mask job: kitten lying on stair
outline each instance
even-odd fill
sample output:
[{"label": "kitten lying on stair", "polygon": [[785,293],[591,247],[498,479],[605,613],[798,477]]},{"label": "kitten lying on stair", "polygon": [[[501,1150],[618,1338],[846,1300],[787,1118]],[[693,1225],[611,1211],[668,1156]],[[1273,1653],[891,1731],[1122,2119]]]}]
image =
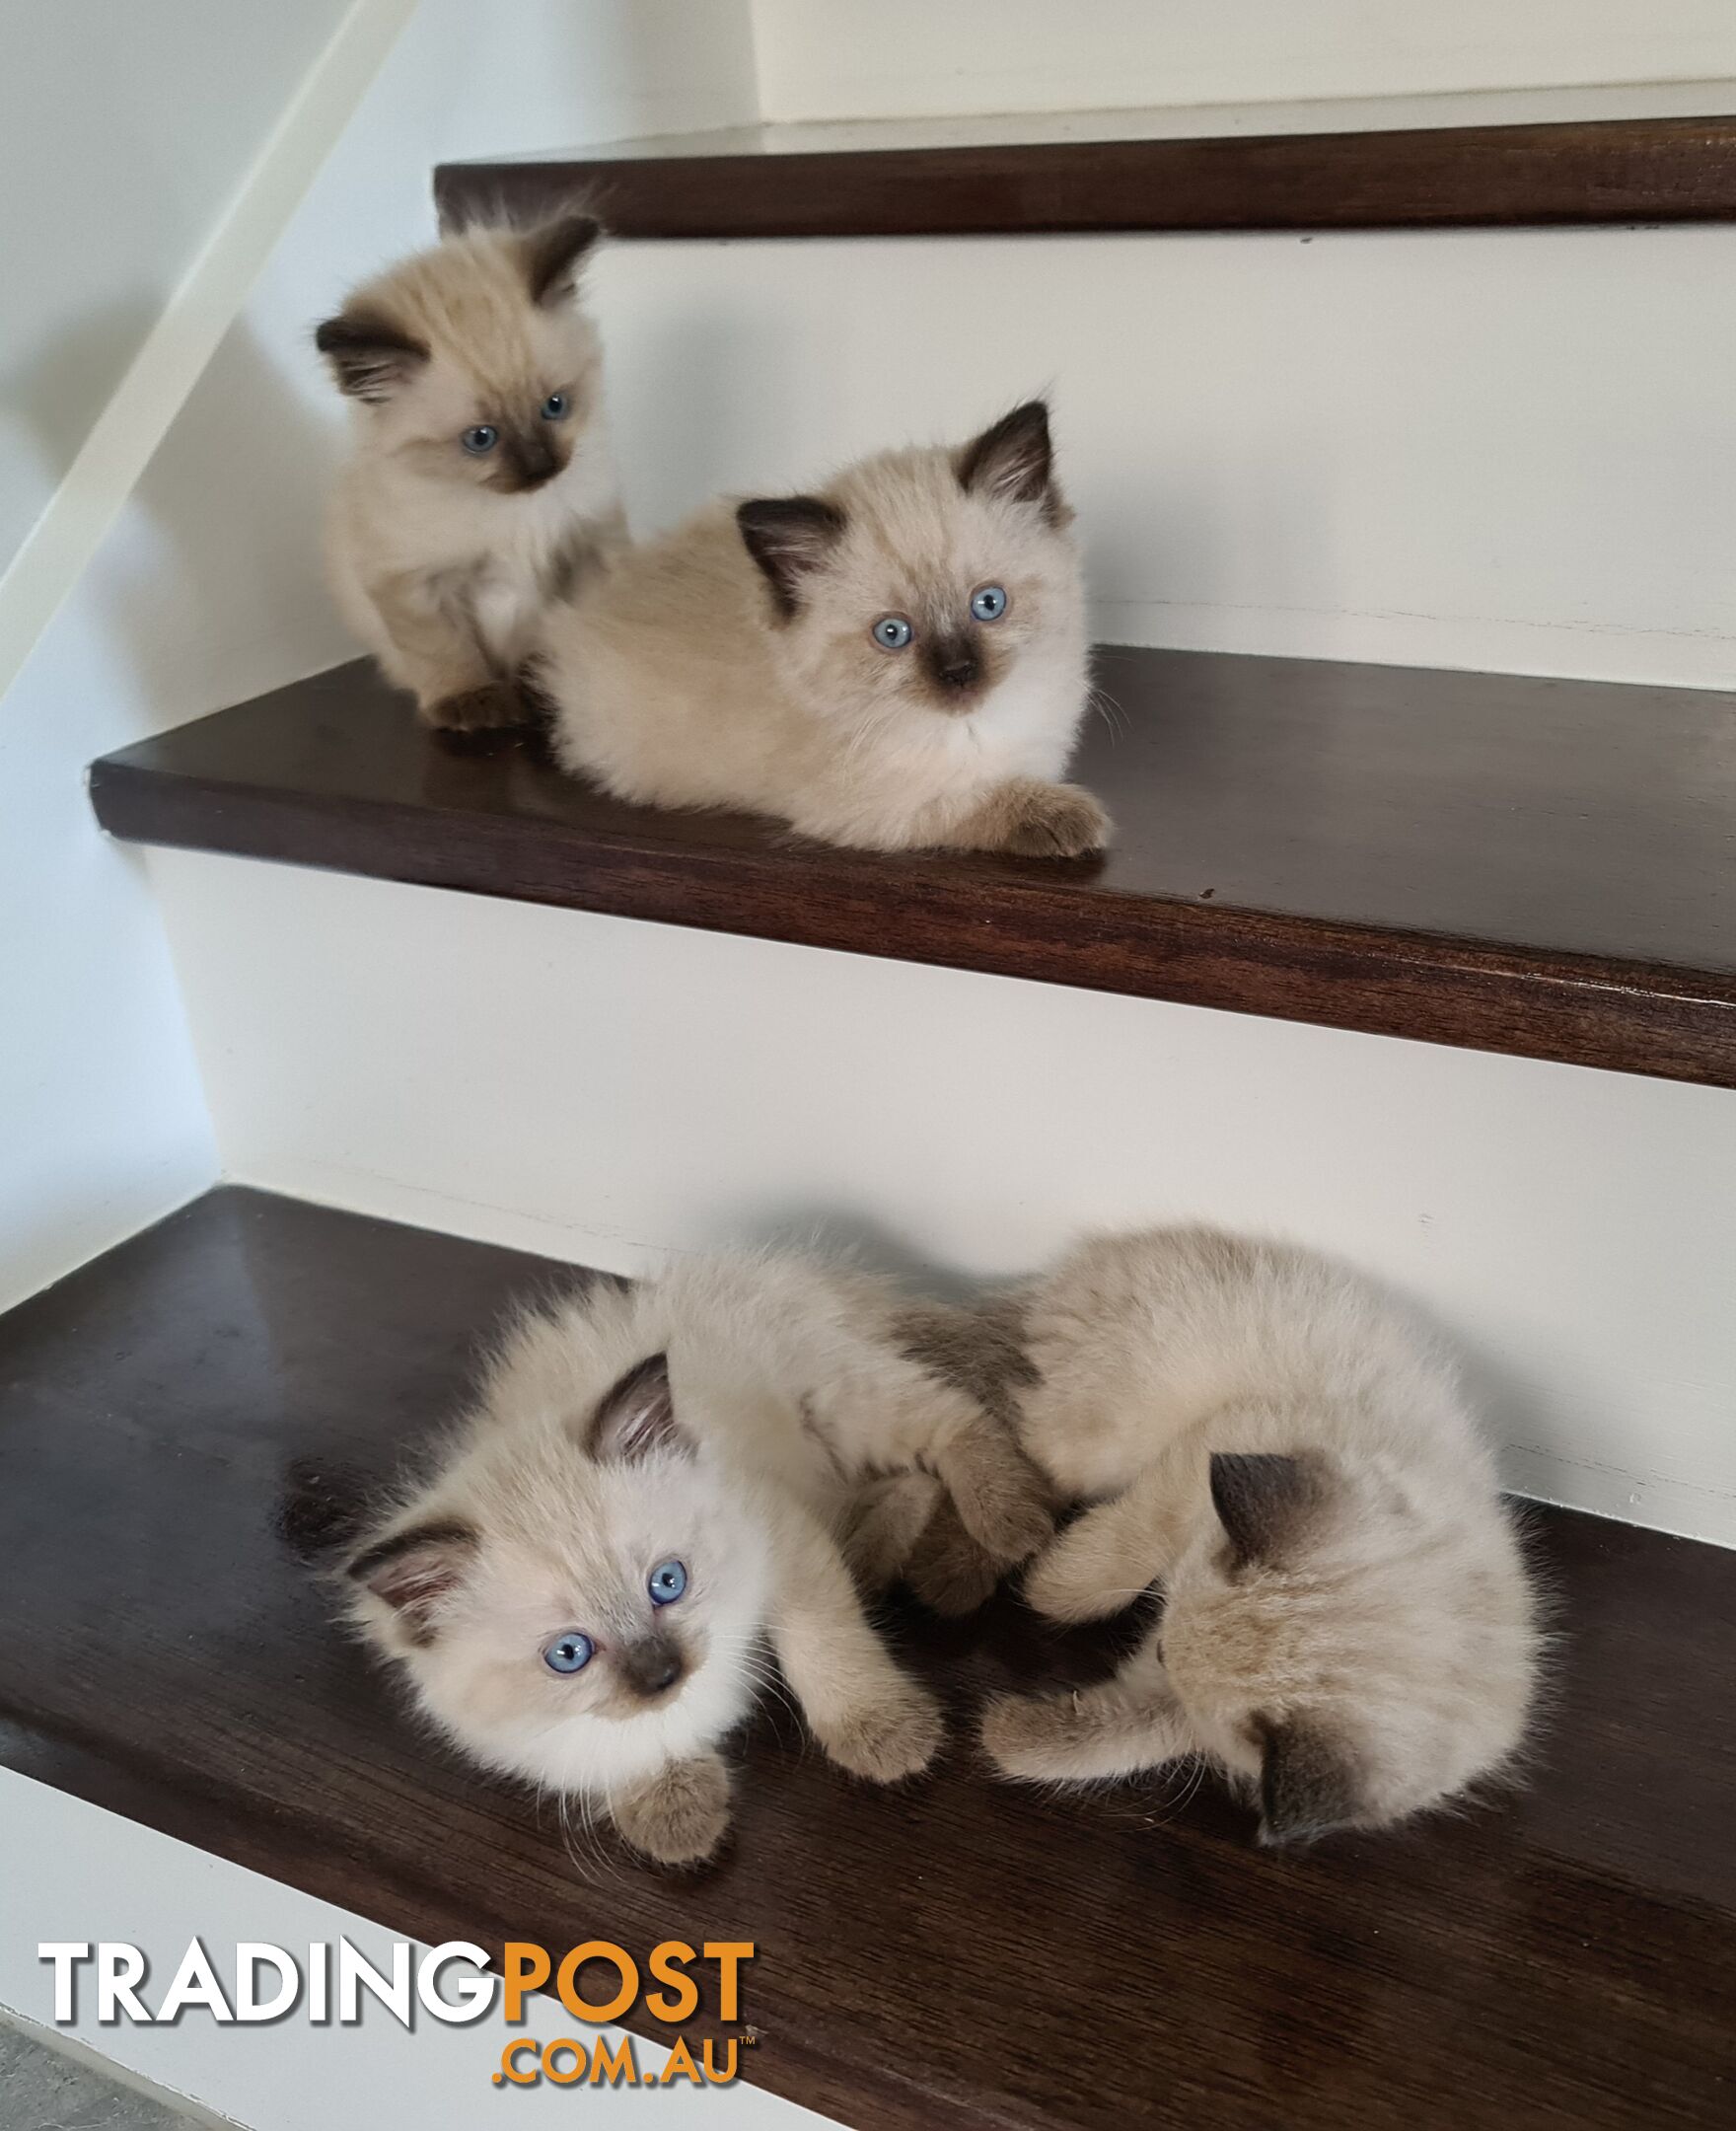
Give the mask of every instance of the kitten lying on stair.
[{"label": "kitten lying on stair", "polygon": [[403,1669],[421,1710],[475,1761],[576,1798],[647,1855],[675,1866],[706,1858],[727,1832],[729,1778],[717,1748],[755,1703],[768,1642],[819,1744],[847,1771],[891,1783],[923,1769],[943,1736],[935,1701],[895,1664],[865,1617],[840,1542],[875,1476],[922,1467],[940,1478],[974,1539],[1005,1565],[1029,1557],[1052,1531],[1040,1484],[1008,1435],[966,1394],[901,1351],[902,1297],[873,1276],[793,1257],[737,1257],[681,1264],[660,1280],[626,1287],[603,1284],[512,1329],[450,1454],[361,1544],[348,1563],[353,1619],[378,1650]]},{"label": "kitten lying on stair", "polygon": [[1446,1358],[1394,1299],[1316,1254],[1199,1229],[1172,1229],[1086,1242],[1023,1295],[1022,1342],[1031,1379],[1016,1394],[1024,1447],[1064,1494],[1097,1504],[1055,1538],[1025,1580],[1030,1603],[1057,1621],[1112,1615],[1156,1580],[1165,1610],[1141,1648],[1105,1686],[1052,1698],[1000,1698],[985,1714],[982,1742],[1007,1776],[1043,1781],[1105,1779],[1201,1754],[1260,1798],[1266,1842],[1389,1823],[1453,1797],[1505,1762],[1522,1740],[1540,1649],[1534,1599],[1486,1449]]},{"label": "kitten lying on stair", "polygon": [[633,551],[549,612],[537,684],[556,704],[555,749],[564,767],[625,798],[667,807],[737,808],[772,815],[817,840],[876,849],[942,847],[1070,858],[1104,846],[1108,820],[1089,793],[1059,781],[1089,697],[1083,595],[1069,513],[1054,481],[1046,405],[1031,402],[962,448],[896,451],[855,465],[815,494],[713,505],[666,536]]}]

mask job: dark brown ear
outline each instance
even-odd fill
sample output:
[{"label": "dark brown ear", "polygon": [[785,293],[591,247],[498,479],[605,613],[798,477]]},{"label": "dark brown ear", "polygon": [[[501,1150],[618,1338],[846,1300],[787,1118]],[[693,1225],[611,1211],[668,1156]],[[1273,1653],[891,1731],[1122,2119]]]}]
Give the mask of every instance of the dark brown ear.
[{"label": "dark brown ear", "polygon": [[739,506],[735,515],[744,543],[767,580],[780,615],[786,619],[798,612],[803,581],[825,562],[847,528],[846,515],[835,506],[813,496],[748,500]]},{"label": "dark brown ear", "polygon": [[474,1527],[461,1519],[443,1519],[406,1528],[364,1550],[348,1565],[348,1575],[401,1614],[418,1631],[426,1635],[440,1600],[462,1580],[473,1558],[479,1538]]},{"label": "dark brown ear", "polygon": [[955,461],[957,477],[964,490],[1005,500],[1041,504],[1049,499],[1052,478],[1052,455],[1047,403],[1033,401],[1017,407],[960,450]]},{"label": "dark brown ear", "polygon": [[376,314],[345,312],[323,322],[315,331],[316,346],[328,361],[341,392],[373,404],[385,402],[428,360],[428,346]]},{"label": "dark brown ear", "polygon": [[1234,1550],[1237,1567],[1278,1566],[1310,1538],[1331,1496],[1331,1475],[1325,1459],[1315,1455],[1217,1452],[1209,1458],[1209,1480],[1213,1506]]},{"label": "dark brown ear", "polygon": [[659,1353],[636,1364],[602,1398],[585,1431],[585,1446],[591,1457],[633,1463],[655,1449],[686,1446],[674,1410],[667,1356]]},{"label": "dark brown ear", "polygon": [[569,300],[575,291],[579,266],[603,235],[601,225],[589,215],[571,213],[548,222],[527,233],[523,240],[526,274],[533,302],[551,309]]},{"label": "dark brown ear", "polygon": [[1368,1813],[1361,1768],[1354,1754],[1331,1733],[1300,1718],[1280,1725],[1257,1718],[1256,1723],[1264,1737],[1261,1842],[1268,1845],[1310,1840],[1338,1829],[1365,1823]]}]

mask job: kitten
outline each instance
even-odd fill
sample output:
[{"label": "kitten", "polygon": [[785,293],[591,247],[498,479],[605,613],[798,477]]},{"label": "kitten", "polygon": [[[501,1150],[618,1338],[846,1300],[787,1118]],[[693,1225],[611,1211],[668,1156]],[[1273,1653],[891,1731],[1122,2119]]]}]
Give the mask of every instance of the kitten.
[{"label": "kitten", "polygon": [[730,807],[769,814],[822,841],[870,848],[952,847],[1073,857],[1104,845],[1108,819],[1088,792],[1056,781],[1073,747],[1089,691],[1082,584],[1069,512],[1054,481],[1047,406],[1031,402],[959,450],[911,449],[859,462],[815,495],[714,504],[550,610],[539,682],[557,706],[555,749],[564,767],[628,799],[675,807]]},{"label": "kitten", "polygon": [[1141,1648],[1106,1686],[1053,1699],[1002,1698],[988,1708],[981,1734],[991,1756],[1010,1777],[1061,1781],[1113,1777],[1197,1753],[1258,1795],[1267,1843],[1395,1821],[1453,1797],[1515,1753],[1532,1700],[1540,1640],[1533,1591],[1483,1441],[1446,1356],[1397,1302],[1344,1268],[1302,1250],[1188,1227],[1088,1241],[1025,1297],[1026,1350],[1039,1381],[1020,1393],[1024,1446],[1064,1493],[1098,1501],[1036,1562],[1025,1586],[1037,1610],[1060,1621],[1109,1616],[1157,1579],[1165,1610]]},{"label": "kitten", "polygon": [[1052,1529],[1017,1453],[969,1397],[902,1355],[892,1332],[900,1300],[888,1286],[853,1271],[789,1256],[689,1261],[651,1284],[598,1286],[515,1327],[487,1376],[476,1406],[436,1472],[376,1526],[347,1563],[353,1619],[378,1650],[403,1669],[422,1712],[476,1762],[576,1798],[586,1814],[610,1817],[628,1842],[664,1864],[693,1863],[714,1851],[727,1829],[729,1780],[717,1746],[750,1711],[761,1679],[765,1639],[824,1751],[849,1772],[890,1783],[923,1769],[942,1739],[938,1706],[895,1664],[865,1617],[840,1541],[875,1475],[925,1466],[946,1482],[969,1528],[1006,1563],[1030,1556]]},{"label": "kitten", "polygon": [[341,612],[392,683],[412,692],[428,724],[460,730],[521,723],[528,712],[518,685],[542,610],[625,543],[625,527],[604,427],[601,348],[596,329],[576,303],[577,272],[601,234],[595,220],[574,213],[530,231],[481,228],[451,236],[358,289],[314,337],[357,412],[352,452],[341,471],[327,527],[328,575]]}]

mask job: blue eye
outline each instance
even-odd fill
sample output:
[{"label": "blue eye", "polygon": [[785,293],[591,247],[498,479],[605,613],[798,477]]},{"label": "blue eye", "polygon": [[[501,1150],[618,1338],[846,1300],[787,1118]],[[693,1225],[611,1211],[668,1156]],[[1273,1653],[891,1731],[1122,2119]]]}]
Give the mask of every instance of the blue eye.
[{"label": "blue eye", "polygon": [[498,430],[490,425],[483,424],[473,426],[463,433],[461,440],[464,449],[471,455],[482,456],[491,451],[498,440]]},{"label": "blue eye", "polygon": [[541,411],[542,419],[553,422],[564,419],[568,411],[568,402],[565,394],[557,392],[549,396],[543,404]]},{"label": "blue eye", "polygon": [[654,1605],[663,1606],[674,1602],[684,1594],[687,1584],[687,1574],[684,1564],[679,1559],[670,1559],[660,1564],[652,1571],[648,1580],[648,1589]]},{"label": "blue eye", "polygon": [[578,1631],[565,1631],[543,1647],[542,1657],[548,1668],[557,1674],[568,1675],[581,1671],[594,1655],[594,1646],[590,1638]]},{"label": "blue eye", "polygon": [[872,625],[871,633],[873,639],[883,650],[894,651],[904,648],[911,640],[913,633],[912,625],[908,619],[900,614],[888,614],[880,618]]},{"label": "blue eye", "polygon": [[979,622],[990,623],[999,620],[1006,612],[1009,602],[1007,593],[999,585],[989,584],[980,587],[973,594],[970,613]]}]

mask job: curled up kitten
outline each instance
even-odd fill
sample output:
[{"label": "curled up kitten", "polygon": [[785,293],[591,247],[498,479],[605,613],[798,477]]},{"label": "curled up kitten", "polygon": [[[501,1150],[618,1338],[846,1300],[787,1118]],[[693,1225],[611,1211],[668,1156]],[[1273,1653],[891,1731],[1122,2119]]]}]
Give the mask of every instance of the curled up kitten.
[{"label": "curled up kitten", "polygon": [[449,1453],[358,1545],[346,1565],[352,1616],[369,1641],[403,1671],[422,1713],[477,1763],[566,1795],[653,1859],[679,1866],[708,1857],[727,1832],[729,1778],[718,1747],[751,1710],[763,1680],[766,1643],[818,1742],[836,1764],[872,1782],[894,1782],[925,1767],[943,1735],[935,1701],[895,1663],[865,1616],[843,1548],[860,1491],[886,1474],[924,1467],[946,1483],[976,1535],[1009,1562],[1032,1554],[1052,1528],[1018,1459],[969,1397],[904,1357],[888,1333],[899,1298],[874,1278],[798,1257],[694,1260],[634,1287],[601,1285],[512,1329]]},{"label": "curled up kitten", "polygon": [[635,802],[760,811],[823,842],[877,849],[943,847],[1077,857],[1106,844],[1109,823],[1094,797],[1060,778],[1088,700],[1088,659],[1080,570],[1069,511],[1054,480],[1047,406],[1033,401],[961,448],[896,451],[856,464],[814,494],[712,505],[551,609],[538,681],[556,706],[555,750],[566,769]]},{"label": "curled up kitten", "polygon": [[1520,1744],[1533,1696],[1540,1641],[1534,1595],[1483,1441],[1446,1355],[1398,1302],[1337,1263],[1302,1250],[1185,1227],[1087,1241],[1025,1294],[1024,1338],[1036,1380],[1019,1394],[1023,1444],[1065,1496],[1095,1504],[1061,1533],[1028,1573],[1026,1595],[1042,1613],[1066,1622],[1116,1613],[1155,1580],[1164,1588],[1163,1614],[1142,1645],[1109,1683],[1084,1692],[991,1703],[981,1732],[990,1756],[1009,1777],[1064,1782],[1113,1777],[1200,1755],[1259,1799],[1267,1843],[1389,1823],[1451,1799],[1509,1760]]},{"label": "curled up kitten", "polygon": [[327,571],[339,608],[392,683],[412,692],[427,724],[461,730],[520,723],[529,714],[520,680],[543,610],[625,543],[625,527],[605,430],[601,347],[595,327],[577,303],[577,274],[601,233],[590,217],[573,213],[535,229],[480,228],[450,236],[353,292],[341,313],[319,326],[315,340],[356,411],[352,448],[341,470],[327,524]]}]

